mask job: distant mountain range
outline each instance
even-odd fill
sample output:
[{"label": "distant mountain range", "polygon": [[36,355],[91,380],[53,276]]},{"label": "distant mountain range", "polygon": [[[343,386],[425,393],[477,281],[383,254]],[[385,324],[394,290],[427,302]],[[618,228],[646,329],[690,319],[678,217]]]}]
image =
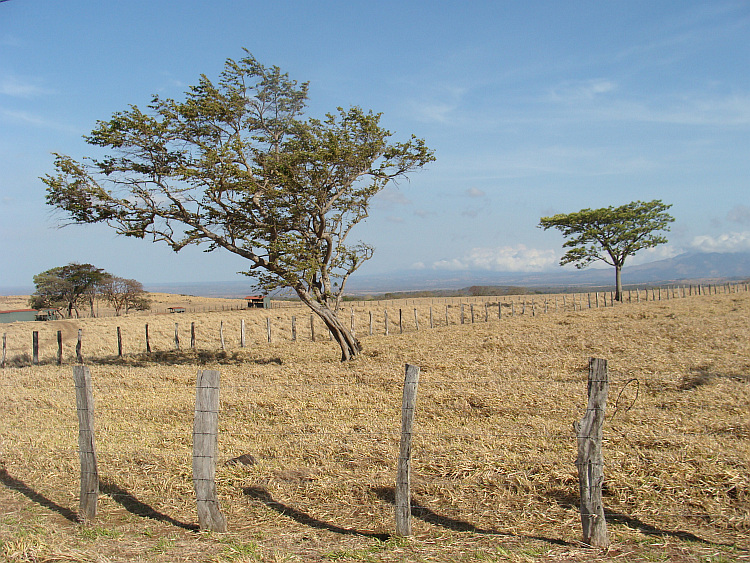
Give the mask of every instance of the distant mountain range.
[{"label": "distant mountain range", "polygon": [[[600,287],[614,285],[614,270],[610,268],[589,268],[582,270],[560,270],[533,273],[523,272],[460,271],[422,269],[375,275],[353,275],[347,286],[347,294],[361,295],[424,290],[452,290],[475,286],[518,286],[534,288],[556,288],[573,286]],[[626,286],[638,284],[659,284],[707,282],[750,279],[750,252],[738,253],[686,253],[673,258],[634,266],[626,266],[623,270],[623,282]],[[212,297],[240,298],[253,293],[251,279],[233,281],[162,283],[144,283],[144,288],[148,291]],[[19,295],[30,294],[34,287],[0,287],[0,295]]]},{"label": "distant mountain range", "polygon": [[[493,272],[484,270],[476,271],[421,270],[370,276],[353,276],[347,287],[352,293],[446,289],[456,289],[474,285],[513,285],[529,287],[578,286],[614,286],[614,268],[589,268],[581,270],[562,269],[542,272]],[[623,281],[624,285],[643,284],[661,284],[716,281],[721,280],[742,280],[750,278],[750,252],[740,253],[686,253],[673,258],[623,268]]]},{"label": "distant mountain range", "polygon": [[[589,268],[582,270],[561,270],[542,272],[493,272],[489,271],[413,270],[376,275],[353,275],[347,286],[347,294],[360,295],[422,290],[459,289],[477,285],[488,286],[556,287],[575,286],[614,286],[614,270],[610,268]],[[624,285],[704,282],[726,280],[742,280],[750,278],[750,252],[742,253],[686,253],[673,258],[623,268],[623,281]],[[217,297],[243,297],[251,293],[252,283],[250,279],[227,282],[209,282],[158,284],[145,284],[146,290],[151,291]]]}]

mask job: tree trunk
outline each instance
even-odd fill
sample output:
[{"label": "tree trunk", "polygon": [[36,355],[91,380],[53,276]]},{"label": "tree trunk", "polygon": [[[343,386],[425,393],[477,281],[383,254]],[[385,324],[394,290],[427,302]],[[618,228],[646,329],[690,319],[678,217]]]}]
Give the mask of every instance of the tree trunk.
[{"label": "tree trunk", "polygon": [[622,287],[621,270],[621,266],[615,266],[616,276],[616,285],[615,300],[621,303],[622,299]]},{"label": "tree trunk", "polygon": [[338,318],[334,310],[330,309],[326,304],[315,301],[303,290],[296,290],[296,291],[301,300],[316,314],[319,316],[329,330],[334,340],[339,344],[342,353],[341,362],[354,359],[362,350],[362,346],[349,329]]}]

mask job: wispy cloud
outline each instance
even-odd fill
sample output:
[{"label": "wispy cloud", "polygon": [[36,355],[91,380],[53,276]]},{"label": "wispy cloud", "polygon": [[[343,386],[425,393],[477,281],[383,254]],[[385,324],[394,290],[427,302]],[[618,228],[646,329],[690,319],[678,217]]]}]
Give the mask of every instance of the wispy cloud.
[{"label": "wispy cloud", "polygon": [[750,250],[750,231],[744,231],[742,232],[735,232],[727,233],[716,236],[711,236],[707,235],[697,236],[692,240],[691,247],[695,250],[701,252],[724,252],[728,253],[735,252],[742,252]]},{"label": "wispy cloud", "polygon": [[0,121],[3,120],[38,127],[70,132],[79,132],[78,130],[69,126],[63,125],[58,122],[47,119],[45,117],[25,111],[15,110],[11,110],[0,107]]},{"label": "wispy cloud", "polygon": [[588,102],[598,97],[616,90],[618,85],[613,81],[606,79],[599,78],[595,79],[572,81],[565,81],[554,87],[550,93],[549,97],[553,102],[571,103]]},{"label": "wispy cloud", "polygon": [[509,272],[528,272],[548,270],[557,266],[557,256],[554,250],[529,248],[522,244],[514,246],[507,246],[491,248],[483,247],[473,248],[465,257],[443,260],[433,263],[434,269],[461,270],[472,270],[472,269]]},{"label": "wispy cloud", "polygon": [[49,94],[51,90],[42,87],[38,85],[38,81],[28,79],[13,75],[0,76],[0,94],[13,97],[28,98]]},{"label": "wispy cloud", "polygon": [[727,219],[732,222],[740,224],[750,224],[750,207],[745,205],[739,204],[733,207],[729,212],[727,216]]}]

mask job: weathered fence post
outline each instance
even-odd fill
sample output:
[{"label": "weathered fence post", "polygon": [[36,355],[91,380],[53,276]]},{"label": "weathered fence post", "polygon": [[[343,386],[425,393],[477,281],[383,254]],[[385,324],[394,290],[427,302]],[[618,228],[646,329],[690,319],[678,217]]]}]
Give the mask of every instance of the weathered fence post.
[{"label": "weathered fence post", "polygon": [[76,404],[79,426],[80,488],[79,518],[84,522],[92,521],[96,516],[99,491],[99,479],[94,439],[94,409],[93,394],[90,371],[88,366],[73,366],[74,383],[76,392]]},{"label": "weathered fence post", "polygon": [[369,312],[369,335],[372,336],[373,334],[373,314],[371,310]]},{"label": "weathered fence post", "polygon": [[291,335],[292,341],[296,341],[297,339],[296,318],[297,317],[293,315],[291,318]]},{"label": "weathered fence post", "polygon": [[434,328],[433,313],[433,309],[430,305],[429,312],[430,328],[432,329]]},{"label": "weathered fence post", "polygon": [[418,333],[419,329],[419,323],[418,319],[417,308],[414,308],[414,317],[416,330]]},{"label": "weathered fence post", "polygon": [[223,320],[221,320],[220,323],[220,331],[219,329],[220,340],[221,350],[225,350],[225,343],[223,327]]},{"label": "weathered fence post", "polygon": [[116,329],[117,334],[118,356],[118,357],[122,357],[123,355],[122,338],[121,331],[121,327],[118,326]]},{"label": "weathered fence post", "polygon": [[411,479],[411,450],[412,432],[420,367],[406,364],[402,406],[402,415],[401,436],[395,492],[395,506],[396,534],[402,536],[408,536],[412,535],[411,522],[410,483]]},{"label": "weathered fence post", "polygon": [[190,345],[191,349],[195,349],[196,344],[195,329],[195,322],[191,322],[191,329],[190,333],[191,337]]},{"label": "weathered fence post", "polygon": [[352,336],[356,336],[355,323],[355,316],[353,307],[351,307],[351,321],[350,321]]},{"label": "weathered fence post", "polygon": [[195,414],[193,436],[193,482],[196,495],[199,524],[201,530],[219,532],[226,532],[226,519],[220,510],[215,481],[218,444],[218,426],[219,388],[220,372],[213,370],[199,370],[197,376]]},{"label": "weathered fence post", "polygon": [[179,340],[178,323],[175,323],[174,340],[175,344],[175,348],[178,352],[180,348],[179,344]]},{"label": "weathered fence post", "polygon": [[399,308],[399,328],[400,334],[403,334],[403,317],[402,310],[403,309]]},{"label": "weathered fence post", "polygon": [[461,304],[460,307],[460,324],[464,325],[464,304]]},{"label": "weathered fence post", "polygon": [[83,364],[82,349],[82,329],[78,329],[77,339],[76,352],[76,358],[78,362],[78,363]]},{"label": "weathered fence post", "polygon": [[39,365],[39,335],[38,331],[32,331],[32,365]]},{"label": "weathered fence post", "polygon": [[57,342],[58,346],[57,359],[57,366],[62,365],[63,350],[63,346],[62,331],[57,331]]},{"label": "weathered fence post", "polygon": [[607,527],[602,499],[602,489],[604,480],[602,446],[602,428],[605,418],[608,387],[607,361],[603,359],[591,358],[589,364],[588,387],[588,404],[583,420],[574,424],[578,443],[578,454],[576,464],[579,478],[580,494],[580,510],[583,534],[583,542],[594,547],[605,548],[609,545]]},{"label": "weathered fence post", "polygon": [[3,333],[2,342],[2,357],[0,361],[0,368],[5,368],[6,359],[7,347],[7,333]]},{"label": "weathered fence post", "polygon": [[267,337],[268,343],[271,343],[272,341],[271,324],[271,320],[269,316],[267,319]]},{"label": "weathered fence post", "polygon": [[149,327],[147,322],[145,325],[145,335],[146,351],[148,355],[149,353],[150,355],[151,351],[149,336]]},{"label": "weathered fence post", "polygon": [[384,332],[386,336],[389,335],[389,331],[388,312],[386,308],[384,311]]},{"label": "weathered fence post", "polygon": [[449,305],[446,305],[445,312],[446,327],[447,326],[449,326]]},{"label": "weathered fence post", "polygon": [[312,313],[310,316],[310,325],[311,337],[311,341],[314,342],[315,340],[314,320],[314,317]]}]

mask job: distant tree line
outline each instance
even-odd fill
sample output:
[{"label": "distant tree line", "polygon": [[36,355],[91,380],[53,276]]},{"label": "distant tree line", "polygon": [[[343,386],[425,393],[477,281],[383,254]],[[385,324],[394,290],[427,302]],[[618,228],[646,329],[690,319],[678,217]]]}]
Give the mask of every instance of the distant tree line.
[{"label": "distant tree line", "polygon": [[141,283],[133,279],[127,279],[113,275],[90,264],[71,263],[65,266],[52,268],[34,276],[35,290],[29,301],[30,306],[36,309],[55,309],[68,318],[80,316],[80,308],[89,305],[91,317],[96,317],[95,300],[102,299],[114,308],[116,316],[135,310],[150,310],[150,300]]}]

